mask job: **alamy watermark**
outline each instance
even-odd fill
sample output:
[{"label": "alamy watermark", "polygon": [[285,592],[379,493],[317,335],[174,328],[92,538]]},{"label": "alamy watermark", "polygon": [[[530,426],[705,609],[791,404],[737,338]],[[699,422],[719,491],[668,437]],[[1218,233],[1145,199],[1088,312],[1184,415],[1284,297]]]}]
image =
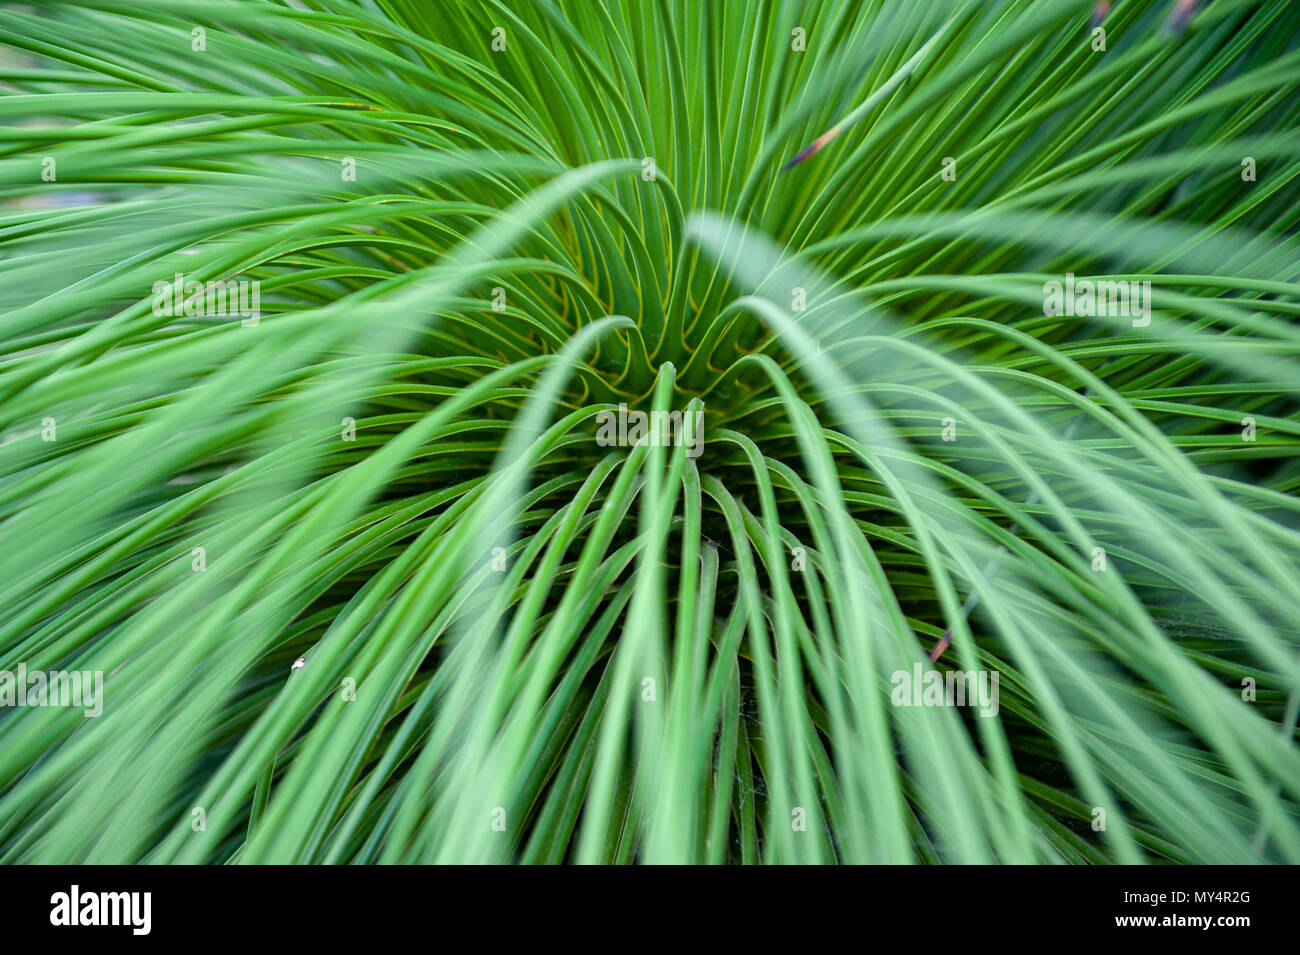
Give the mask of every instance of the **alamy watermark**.
[{"label": "alamy watermark", "polygon": [[923,670],[922,664],[917,662],[911,671],[897,670],[891,676],[891,703],[896,706],[967,706],[978,709],[980,717],[995,717],[999,709],[999,671],[950,671],[943,673],[936,669]]},{"label": "alamy watermark", "polygon": [[222,316],[239,317],[244,327],[255,327],[260,319],[260,283],[255,280],[229,280],[202,282],[195,280],[185,281],[183,273],[175,273],[173,280],[155,282],[152,287],[154,298],[152,308],[154,316]]},{"label": "alamy watermark", "polygon": [[84,715],[89,718],[101,716],[103,709],[103,671],[28,671],[25,663],[19,663],[16,671],[0,670],[0,707],[32,707],[36,706],[84,708]]},{"label": "alamy watermark", "polygon": [[624,447],[645,443],[652,447],[685,447],[687,457],[698,458],[702,452],[704,444],[704,411],[654,411],[650,413],[635,410],[629,411],[625,403],[621,403],[616,410],[604,410],[597,414],[597,444],[603,447],[619,446]]},{"label": "alamy watermark", "polygon": [[1145,327],[1150,324],[1151,304],[1151,282],[1076,279],[1073,273],[1066,273],[1065,282],[1050,280],[1043,284],[1044,303],[1043,314],[1049,316],[1084,317],[1132,317],[1132,327]]},{"label": "alamy watermark", "polygon": [[151,923],[152,894],[148,891],[83,891],[78,884],[72,884],[68,892],[56,892],[50,897],[51,910],[49,920],[52,926],[114,926],[129,927],[135,936],[150,935]]}]

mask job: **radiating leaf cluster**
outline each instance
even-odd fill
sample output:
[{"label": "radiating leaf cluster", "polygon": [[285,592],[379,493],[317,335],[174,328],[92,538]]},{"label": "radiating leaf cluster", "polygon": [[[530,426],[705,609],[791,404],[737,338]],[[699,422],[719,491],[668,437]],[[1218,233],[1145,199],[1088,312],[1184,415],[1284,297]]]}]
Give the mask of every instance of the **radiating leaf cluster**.
[{"label": "radiating leaf cluster", "polygon": [[[1105,20],[1106,51],[1095,50],[1090,0],[753,0],[75,0],[0,11],[0,669],[102,671],[104,715],[44,706],[0,709],[0,860],[8,862],[1300,862],[1300,764],[1294,734],[1300,670],[1300,326],[1300,7],[1280,0],[1218,0],[1172,31],[1165,0],[1121,0]],[[913,672],[946,634],[938,669],[998,673],[999,711],[894,705],[895,674]],[[1044,314],[1044,284],[1067,275],[1152,285],[1151,321]],[[259,282],[261,318],[156,313],[154,285],[184,278]],[[602,412],[703,411],[705,448],[597,442]]]}]

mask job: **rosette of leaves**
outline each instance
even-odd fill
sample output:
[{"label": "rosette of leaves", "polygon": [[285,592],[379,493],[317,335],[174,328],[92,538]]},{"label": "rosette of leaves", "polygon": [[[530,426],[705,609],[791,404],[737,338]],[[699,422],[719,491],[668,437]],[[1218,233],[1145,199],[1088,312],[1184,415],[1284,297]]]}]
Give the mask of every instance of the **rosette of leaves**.
[{"label": "rosette of leaves", "polygon": [[[103,708],[10,703],[0,711],[0,858],[7,862],[1300,862],[1300,764],[1294,737],[1300,595],[1297,466],[1300,6],[1280,2],[1121,3],[1092,28],[1090,1],[698,3],[693,0],[148,0],[81,0],[2,10],[0,189],[0,670],[101,674]],[[703,442],[598,443],[597,420],[618,410],[703,413]],[[1069,276],[1136,290],[1128,308],[1044,308],[1046,287]],[[912,697],[908,680],[997,687],[996,699]],[[257,296],[254,315],[209,294],[212,285]]]}]

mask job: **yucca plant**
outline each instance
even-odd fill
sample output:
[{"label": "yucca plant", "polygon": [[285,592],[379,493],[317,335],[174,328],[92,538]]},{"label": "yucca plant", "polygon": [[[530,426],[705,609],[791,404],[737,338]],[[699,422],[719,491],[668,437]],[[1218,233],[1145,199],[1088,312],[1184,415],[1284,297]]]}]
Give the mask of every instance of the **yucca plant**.
[{"label": "yucca plant", "polygon": [[[1300,862],[1300,767],[1295,738],[1300,610],[1297,393],[1300,389],[1300,5],[1261,1],[749,0],[48,0],[2,10],[0,209],[0,858],[7,862]],[[84,677],[82,706],[64,705],[72,676]]]}]

